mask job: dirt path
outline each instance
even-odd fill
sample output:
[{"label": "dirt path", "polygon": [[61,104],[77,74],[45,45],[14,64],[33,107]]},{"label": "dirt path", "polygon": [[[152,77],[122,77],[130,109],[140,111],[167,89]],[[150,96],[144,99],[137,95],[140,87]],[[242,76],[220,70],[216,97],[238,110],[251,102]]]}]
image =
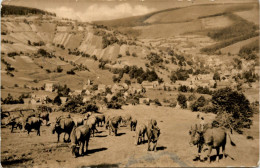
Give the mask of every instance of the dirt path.
[{"label": "dirt path", "polygon": [[[189,147],[189,137],[188,131],[191,124],[197,121],[196,117],[197,113],[193,113],[188,110],[175,109],[163,107],[145,106],[140,105],[138,106],[129,106],[125,107],[121,110],[105,110],[103,114],[119,114],[121,115],[130,114],[138,119],[138,123],[145,122],[150,118],[156,118],[161,131],[160,138],[158,142],[158,152],[147,152],[147,143],[137,146],[134,145],[135,137],[135,133],[130,131],[130,127],[120,127],[117,137],[108,135],[108,131],[103,127],[98,127],[99,132],[96,137],[90,139],[89,146],[88,155],[76,158],[72,157],[70,148],[68,143],[57,143],[57,135],[51,134],[51,126],[42,126],[41,132],[41,136],[36,136],[36,131],[29,134],[16,130],[11,135],[10,129],[2,128],[2,142],[1,157],[3,166],[50,167],[70,167],[93,166],[98,166],[103,165],[107,166],[134,167],[189,167],[194,166],[198,167],[205,166],[257,166],[259,152],[258,139],[252,140],[248,140],[244,135],[233,134],[232,139],[237,145],[237,147],[231,147],[228,139],[228,144],[225,152],[236,160],[232,160],[230,157],[225,160],[221,159],[219,163],[214,162],[209,165],[203,162],[194,162],[192,160],[196,152],[196,147]],[[208,122],[213,119],[215,115],[209,114],[203,114]],[[51,121],[63,113],[57,112],[51,114]],[[216,153],[214,149],[212,153],[214,155]]]}]

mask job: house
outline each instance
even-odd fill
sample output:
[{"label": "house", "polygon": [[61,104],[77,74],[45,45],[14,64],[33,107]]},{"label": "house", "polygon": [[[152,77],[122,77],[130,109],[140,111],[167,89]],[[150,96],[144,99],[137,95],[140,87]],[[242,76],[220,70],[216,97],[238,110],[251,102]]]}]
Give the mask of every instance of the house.
[{"label": "house", "polygon": [[107,101],[110,102],[111,102],[111,100],[113,96],[112,94],[107,94],[106,97]]},{"label": "house", "polygon": [[83,99],[83,103],[85,103],[91,101],[91,96],[84,96]]},{"label": "house", "polygon": [[144,104],[151,101],[150,100],[149,98],[148,98],[139,98],[139,104]]},{"label": "house", "polygon": [[86,90],[85,93],[87,95],[91,95],[91,92],[88,90]]},{"label": "house", "polygon": [[159,82],[157,81],[153,81],[152,84],[153,84],[153,88],[157,88],[159,86]]},{"label": "house", "polygon": [[31,98],[24,98],[23,100],[24,104],[31,104]]},{"label": "house", "polygon": [[106,90],[106,85],[102,84],[99,84],[98,87],[98,91],[105,92]]},{"label": "house", "polygon": [[124,89],[123,87],[116,84],[114,84],[111,89],[111,92],[114,93],[120,91]]},{"label": "house", "polygon": [[73,93],[74,96],[81,95],[82,94],[82,90],[75,90]]},{"label": "house", "polygon": [[141,84],[143,88],[148,89],[152,89],[153,87],[153,83],[152,82],[144,81],[143,80],[142,84]]},{"label": "house", "polygon": [[54,91],[54,84],[52,83],[45,83],[45,91],[52,92]]},{"label": "house", "polygon": [[60,97],[61,101],[61,104],[65,104],[68,100],[68,97]]},{"label": "house", "polygon": [[129,88],[129,86],[125,83],[121,84],[121,86],[126,90],[130,89]]}]

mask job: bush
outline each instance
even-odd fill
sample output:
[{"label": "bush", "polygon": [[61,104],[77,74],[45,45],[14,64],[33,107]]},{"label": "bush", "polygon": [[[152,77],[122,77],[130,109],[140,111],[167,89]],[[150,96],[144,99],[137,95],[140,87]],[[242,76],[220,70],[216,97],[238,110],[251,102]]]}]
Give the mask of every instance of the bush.
[{"label": "bush", "polygon": [[155,99],[154,101],[155,105],[162,106],[162,105],[158,99]]},{"label": "bush", "polygon": [[192,94],[188,97],[188,101],[192,101],[197,99],[198,98],[194,95],[196,94]]},{"label": "bush", "polygon": [[126,54],[126,56],[130,56],[130,53],[127,49]]},{"label": "bush", "polygon": [[241,129],[244,128],[249,128],[252,123],[251,117],[253,116],[253,113],[250,107],[250,103],[249,102],[246,98],[243,93],[240,93],[236,91],[234,91],[230,88],[226,88],[217,90],[213,95],[212,98],[212,102],[214,106],[217,110],[217,114],[216,121],[220,124],[218,125],[223,126],[229,128],[233,128],[236,132],[242,133]]},{"label": "bush", "polygon": [[64,70],[60,67],[62,66],[58,66],[57,68],[57,72],[60,73]]},{"label": "bush", "polygon": [[179,94],[177,100],[179,104],[181,107],[181,108],[185,109],[183,108],[187,108],[187,100],[185,95],[181,94]]},{"label": "bush", "polygon": [[199,111],[199,107],[203,107],[206,103],[206,100],[204,96],[200,96],[193,104],[192,102],[191,109],[193,111]]},{"label": "bush", "polygon": [[75,71],[74,73],[73,69],[69,70],[71,71],[67,71],[67,74],[74,75],[75,75]]},{"label": "bush", "polygon": [[107,108],[116,109],[121,109],[122,105],[116,102],[111,102],[107,104]]}]

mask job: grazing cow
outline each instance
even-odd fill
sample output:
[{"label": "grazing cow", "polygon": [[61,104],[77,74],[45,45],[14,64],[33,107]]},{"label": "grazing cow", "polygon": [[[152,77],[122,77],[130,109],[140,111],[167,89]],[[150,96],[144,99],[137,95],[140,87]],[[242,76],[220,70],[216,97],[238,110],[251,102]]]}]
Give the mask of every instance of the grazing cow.
[{"label": "grazing cow", "polygon": [[70,141],[70,135],[72,130],[75,125],[75,124],[72,118],[71,119],[69,115],[68,117],[61,116],[58,118],[56,118],[56,122],[52,130],[53,135],[56,132],[58,134],[58,138],[57,142],[59,142],[60,134],[63,133],[64,133],[64,137],[63,140],[65,143],[65,138],[66,132],[69,136],[67,141]]},{"label": "grazing cow", "polygon": [[148,140],[148,151],[151,151],[150,145],[151,141],[153,145],[152,151],[156,151],[157,150],[156,148],[158,139],[159,139],[160,134],[160,130],[158,126],[157,125],[157,121],[153,119],[152,119],[148,121],[147,132],[146,132]]},{"label": "grazing cow", "polygon": [[236,146],[234,142],[232,142],[231,138],[229,133],[226,132],[224,128],[207,128],[207,127],[202,130],[196,124],[194,130],[191,126],[191,130],[189,132],[190,136],[191,134],[190,145],[197,145],[198,147],[198,155],[194,160],[198,159],[196,158],[200,159],[200,154],[202,150],[204,145],[208,148],[203,149],[208,151],[207,157],[209,162],[210,162],[210,156],[212,149],[216,149],[217,153],[217,157],[216,160],[219,161],[219,155],[220,147],[222,147],[223,158],[225,159],[226,155],[225,152],[225,148],[227,135],[227,133],[230,139],[230,142],[232,146]]},{"label": "grazing cow", "polygon": [[84,118],[77,117],[73,117],[73,121],[74,121],[76,127],[80,126],[84,124]]},{"label": "grazing cow", "polygon": [[132,120],[132,116],[128,114],[123,117],[122,118],[122,123],[125,127],[127,124],[128,123]]},{"label": "grazing cow", "polygon": [[92,114],[91,112],[87,112],[85,115],[86,118],[90,117]]},{"label": "grazing cow", "polygon": [[11,125],[11,133],[13,133],[13,129],[16,128],[16,129],[19,128],[20,130],[24,127],[25,123],[25,121],[24,117],[18,117],[14,118],[8,118],[6,122],[8,123],[5,125],[8,125],[6,126]]},{"label": "grazing cow", "polygon": [[86,143],[86,152],[88,148],[89,139],[90,139],[91,130],[88,125],[85,124],[78,127],[74,127],[71,134],[71,141],[72,153],[75,157],[79,156],[79,149],[81,146],[81,155],[85,154],[84,153],[84,147]]},{"label": "grazing cow", "polygon": [[92,131],[93,136],[94,138],[94,132],[97,131],[98,133],[98,130],[96,128],[97,118],[94,116],[90,116],[86,121],[86,126],[87,124]]},{"label": "grazing cow", "polygon": [[96,115],[97,123],[97,124],[99,128],[99,123],[101,123],[101,127],[103,122],[104,122],[104,125],[106,121],[105,116],[106,115],[101,114],[103,115]]},{"label": "grazing cow", "polygon": [[111,131],[114,132],[114,135],[117,136],[117,132],[119,123],[122,121],[122,117],[120,116],[115,116],[113,117],[112,117],[109,119],[107,124],[108,124],[109,131],[109,135],[111,135]]},{"label": "grazing cow", "polygon": [[136,119],[132,119],[130,123],[131,131],[135,131],[136,129],[137,124],[137,120]]},{"label": "grazing cow", "polygon": [[145,139],[145,134],[147,131],[147,126],[144,124],[138,124],[136,132],[136,139],[135,144],[138,145],[139,143],[139,139],[140,141],[140,143],[144,143]]},{"label": "grazing cow", "polygon": [[27,130],[29,135],[29,133],[30,133],[32,129],[35,129],[37,131],[37,135],[41,136],[40,135],[40,129],[42,122],[42,120],[40,118],[36,117],[30,117],[26,122],[25,126],[25,130]]},{"label": "grazing cow", "polygon": [[48,125],[49,119],[49,112],[43,112],[39,114],[39,118],[41,118],[41,119],[46,121],[46,125]]}]

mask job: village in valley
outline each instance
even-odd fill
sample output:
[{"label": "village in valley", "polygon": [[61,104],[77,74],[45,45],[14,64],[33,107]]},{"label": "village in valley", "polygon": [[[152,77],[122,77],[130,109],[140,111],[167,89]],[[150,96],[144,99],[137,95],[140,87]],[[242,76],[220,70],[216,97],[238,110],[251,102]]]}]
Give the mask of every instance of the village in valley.
[{"label": "village in valley", "polygon": [[[129,17],[106,20],[97,20],[89,21],[59,16],[58,11],[50,11],[40,8],[20,6],[18,2],[3,2],[1,12],[1,163],[3,167],[171,167],[198,167],[257,166],[259,157],[259,75],[260,70],[259,59],[259,3],[254,1],[243,2],[239,0],[229,3],[214,1],[205,2],[201,0],[185,1],[176,1],[177,7],[165,7],[159,10]],[[206,136],[197,130],[197,125],[203,125],[204,133],[208,130],[225,128],[225,137],[224,150],[219,156],[219,149],[208,149],[209,143],[194,143],[196,132],[206,140]],[[79,129],[86,129],[86,152],[84,153],[84,143],[74,139]],[[62,120],[73,123],[69,131],[60,132]],[[129,2],[112,2],[118,5]],[[36,126],[32,124],[34,120],[40,123]],[[155,146],[150,152],[150,143]],[[142,4],[154,3],[148,0]],[[95,2],[88,2],[95,6]]]}]

